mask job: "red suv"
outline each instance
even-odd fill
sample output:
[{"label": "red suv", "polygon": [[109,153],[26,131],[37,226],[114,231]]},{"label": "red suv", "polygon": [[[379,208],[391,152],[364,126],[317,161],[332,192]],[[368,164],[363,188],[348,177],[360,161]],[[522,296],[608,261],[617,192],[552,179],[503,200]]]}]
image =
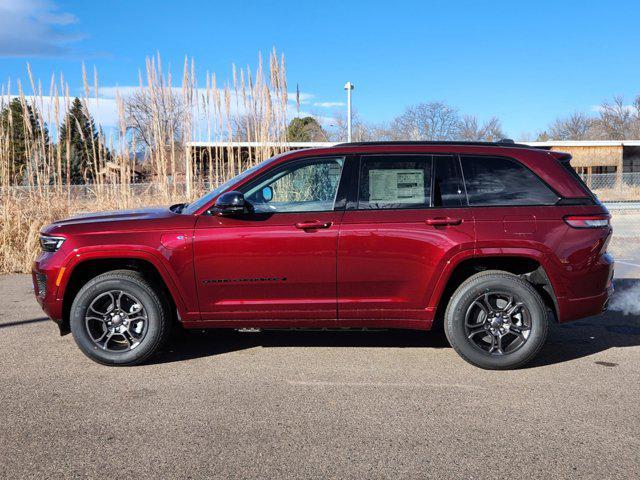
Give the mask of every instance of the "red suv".
[{"label": "red suv", "polygon": [[564,322],[601,313],[612,292],[613,261],[606,248],[612,233],[608,212],[569,166],[570,155],[509,143],[344,143],[330,148],[293,151],[272,158],[244,172],[193,203],[157,209],[95,214],[55,222],[41,231],[42,253],[34,264],[33,279],[38,302],[64,333],[72,332],[80,349],[93,360],[110,365],[133,365],[148,359],[166,340],[174,320],[186,328],[394,328],[428,330],[441,321],[452,347],[467,361],[482,368],[501,369],[520,367],[532,359],[544,345],[550,321]]}]

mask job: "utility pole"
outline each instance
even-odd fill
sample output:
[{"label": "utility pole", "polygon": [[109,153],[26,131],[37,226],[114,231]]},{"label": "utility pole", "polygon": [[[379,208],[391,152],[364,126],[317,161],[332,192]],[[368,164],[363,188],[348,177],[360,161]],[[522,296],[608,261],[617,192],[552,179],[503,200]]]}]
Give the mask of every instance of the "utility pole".
[{"label": "utility pole", "polygon": [[[191,195],[192,187],[191,189],[192,177],[192,150],[191,145],[187,144],[185,160],[185,171],[186,197],[191,200]],[[172,173],[175,179],[175,172],[172,172]]]},{"label": "utility pole", "polygon": [[347,82],[344,87],[347,92],[347,142],[352,142],[352,107],[351,94],[352,90],[356,87],[351,82]]}]

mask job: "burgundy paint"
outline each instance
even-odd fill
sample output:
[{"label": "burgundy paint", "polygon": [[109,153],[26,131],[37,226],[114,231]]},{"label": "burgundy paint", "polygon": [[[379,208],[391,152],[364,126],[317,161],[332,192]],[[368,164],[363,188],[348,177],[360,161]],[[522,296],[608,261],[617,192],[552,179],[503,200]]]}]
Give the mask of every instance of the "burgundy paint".
[{"label": "burgundy paint", "polygon": [[[44,228],[43,233],[68,237],[59,252],[40,254],[34,265],[34,272],[46,274],[49,286],[45,297],[38,299],[46,313],[58,322],[62,317],[62,303],[69,279],[75,268],[83,262],[95,259],[132,258],[147,261],[157,269],[173,298],[185,327],[285,327],[360,326],[429,329],[445,286],[456,266],[470,258],[515,256],[534,259],[543,266],[557,298],[560,322],[600,313],[610,293],[613,262],[606,250],[611,228],[573,229],[562,220],[566,215],[595,215],[607,213],[603,206],[481,207],[321,212],[277,214],[262,222],[207,215],[208,204],[193,215],[176,214],[166,209],[149,209],[82,216],[54,223]],[[558,154],[531,149],[483,146],[427,145],[396,145],[392,146],[340,146],[327,149],[299,150],[280,156],[229,190],[235,189],[273,166],[302,157],[372,153],[436,153],[505,155],[519,160],[566,198],[584,198],[585,192],[557,161]],[[59,287],[54,287],[63,266]]]}]

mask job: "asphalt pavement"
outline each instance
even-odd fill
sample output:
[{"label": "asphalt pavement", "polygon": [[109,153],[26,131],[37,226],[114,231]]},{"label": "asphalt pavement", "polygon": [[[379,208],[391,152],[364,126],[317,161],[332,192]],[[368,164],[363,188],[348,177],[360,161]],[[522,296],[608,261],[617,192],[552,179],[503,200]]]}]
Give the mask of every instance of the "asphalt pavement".
[{"label": "asphalt pavement", "polygon": [[[0,276],[0,406],[0,478],[392,478],[640,478],[640,317],[614,312],[552,328],[549,341],[534,364],[521,370],[501,372],[482,371],[462,361],[439,334],[407,331],[335,332],[189,333],[176,339],[148,365],[128,368],[108,368],[91,362],[76,347],[71,336],[59,337],[56,326],[45,318],[34,300],[28,275]],[[637,285],[638,279],[618,281],[618,293]]]}]

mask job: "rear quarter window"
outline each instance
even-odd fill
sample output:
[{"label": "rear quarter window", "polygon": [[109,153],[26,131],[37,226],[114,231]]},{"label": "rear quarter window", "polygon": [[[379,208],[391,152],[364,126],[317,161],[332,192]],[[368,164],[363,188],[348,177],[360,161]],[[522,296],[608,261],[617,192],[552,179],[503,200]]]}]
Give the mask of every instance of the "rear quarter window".
[{"label": "rear quarter window", "polygon": [[579,184],[581,189],[594,201],[598,201],[596,196],[589,188],[571,165],[570,162],[570,157],[559,160],[559,162],[565,169],[574,180]]},{"label": "rear quarter window", "polygon": [[531,171],[515,160],[503,157],[479,156],[461,156],[461,161],[469,206],[505,206],[528,205],[554,205],[560,197]]}]

